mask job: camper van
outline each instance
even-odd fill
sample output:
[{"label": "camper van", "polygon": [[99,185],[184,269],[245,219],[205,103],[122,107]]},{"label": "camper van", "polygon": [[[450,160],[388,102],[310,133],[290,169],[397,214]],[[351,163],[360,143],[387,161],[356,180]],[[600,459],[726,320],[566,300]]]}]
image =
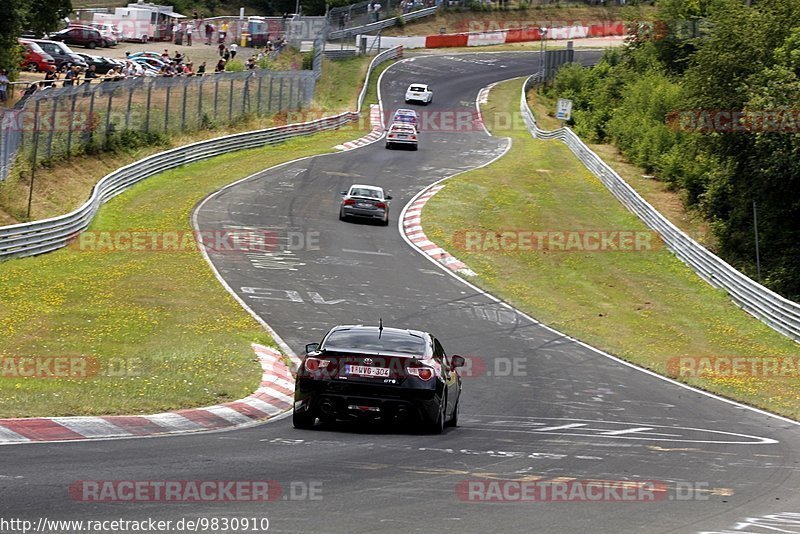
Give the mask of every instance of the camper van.
[{"label": "camper van", "polygon": [[173,12],[173,6],[162,5],[140,2],[130,4],[122,8],[115,8],[114,13],[94,13],[92,23],[113,25],[119,30],[121,40],[145,42],[152,40],[172,40],[172,26],[175,22],[187,18],[183,15]]}]

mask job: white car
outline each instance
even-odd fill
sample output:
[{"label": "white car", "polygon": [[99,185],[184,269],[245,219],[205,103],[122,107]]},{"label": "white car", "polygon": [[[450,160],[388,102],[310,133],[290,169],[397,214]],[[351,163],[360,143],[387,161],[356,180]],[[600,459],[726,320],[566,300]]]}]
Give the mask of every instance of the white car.
[{"label": "white car", "polygon": [[411,124],[396,122],[391,125],[386,136],[386,148],[390,149],[396,146],[407,146],[414,150],[418,150],[418,133],[416,128]]},{"label": "white car", "polygon": [[409,86],[405,95],[405,103],[420,102],[427,105],[432,102],[432,90],[428,85],[415,83]]},{"label": "white car", "polygon": [[341,191],[342,199],[339,214],[339,219],[343,221],[350,217],[378,220],[384,226],[388,225],[389,221],[389,216],[391,195],[386,195],[383,188],[377,186],[358,184],[353,184],[347,191]]}]

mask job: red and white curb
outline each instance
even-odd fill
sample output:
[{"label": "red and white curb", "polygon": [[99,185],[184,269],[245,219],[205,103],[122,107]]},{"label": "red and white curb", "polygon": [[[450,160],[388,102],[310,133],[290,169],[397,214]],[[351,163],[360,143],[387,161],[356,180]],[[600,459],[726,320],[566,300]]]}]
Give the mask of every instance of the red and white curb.
[{"label": "red and white curb", "polygon": [[95,416],[0,419],[0,445],[11,444],[99,439],[114,439],[166,435],[227,429],[248,426],[262,422],[285,412],[293,406],[294,380],[292,373],[299,363],[299,359],[291,356],[292,370],[284,363],[282,354],[273,348],[252,344],[263,370],[261,385],[254,393],[240,400],[213,406],[148,415],[118,416]]},{"label": "red and white curb", "polygon": [[376,104],[370,104],[370,118],[371,132],[364,137],[335,146],[334,148],[339,150],[346,151],[368,145],[382,138],[384,134],[384,129],[382,124],[380,106]]},{"label": "red and white curb", "polygon": [[404,214],[402,225],[403,231],[410,242],[431,258],[453,271],[466,276],[476,276],[476,273],[471,270],[462,262],[428,239],[421,226],[421,212],[427,201],[442,189],[444,185],[434,185],[417,198],[414,202],[409,205]]}]

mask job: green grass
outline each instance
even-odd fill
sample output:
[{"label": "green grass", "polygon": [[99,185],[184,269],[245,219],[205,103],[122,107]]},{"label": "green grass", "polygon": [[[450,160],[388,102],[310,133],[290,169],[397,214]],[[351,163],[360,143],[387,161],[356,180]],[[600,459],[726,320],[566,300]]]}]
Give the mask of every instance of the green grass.
[{"label": "green grass", "polygon": [[[15,358],[40,358],[64,356],[89,359],[98,373],[90,377],[48,379],[1,376],[0,381],[0,417],[16,417],[146,413],[211,404],[240,398],[252,392],[259,383],[260,369],[249,343],[253,342],[274,345],[273,341],[220,285],[199,252],[191,249],[183,252],[99,252],[72,248],[33,258],[0,262],[0,363],[9,364]],[[153,176],[102,207],[90,230],[97,232],[133,231],[190,232],[190,213],[206,195],[233,181],[273,165],[299,157],[331,151],[331,147],[366,133],[354,127],[293,140],[281,145],[232,153]]]},{"label": "green grass", "polygon": [[[734,356],[753,357],[798,356],[798,345],[737,308],[724,293],[709,286],[665,248],[640,252],[466,251],[459,243],[459,232],[466,230],[498,231],[516,229],[540,231],[625,230],[648,232],[644,223],[627,211],[560,141],[534,141],[526,131],[493,131],[514,140],[510,152],[492,165],[452,179],[424,208],[422,220],[427,236],[465,262],[479,275],[473,282],[551,326],[638,365],[666,374],[670,362],[680,357]],[[793,418],[800,418],[800,378],[737,377],[706,375],[685,379],[692,385]],[[522,80],[501,84],[492,91],[484,114],[516,111]]]}]

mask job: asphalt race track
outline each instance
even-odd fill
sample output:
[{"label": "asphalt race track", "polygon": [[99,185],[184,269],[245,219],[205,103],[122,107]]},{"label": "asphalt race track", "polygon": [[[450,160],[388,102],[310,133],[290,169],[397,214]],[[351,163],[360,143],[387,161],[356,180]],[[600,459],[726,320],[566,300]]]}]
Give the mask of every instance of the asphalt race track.
[{"label": "asphalt race track", "polygon": [[[210,254],[214,266],[233,290],[299,354],[334,324],[361,323],[415,328],[434,332],[449,353],[473,356],[473,376],[465,379],[459,428],[434,436],[343,425],[295,431],[288,417],[244,430],[163,438],[0,447],[0,507],[3,517],[74,519],[244,517],[269,518],[270,531],[360,533],[387,532],[800,532],[800,426],[692,391],[625,365],[551,331],[506,308],[455,279],[405,244],[396,225],[403,206],[423,187],[442,178],[485,163],[502,154],[508,143],[477,128],[471,131],[423,132],[419,152],[385,149],[382,141],[350,152],[305,159],[264,172],[213,195],[199,208],[197,219],[200,230],[243,227],[270,230],[294,240],[293,249],[252,255]],[[478,90],[490,83],[534,72],[539,61],[536,53],[439,55],[402,61],[382,77],[381,92],[387,110],[403,107],[402,95],[411,81],[431,84],[435,99],[426,111],[474,110]],[[117,503],[79,502],[70,496],[69,485],[81,480],[274,480],[284,491],[274,502],[181,502]],[[633,502],[599,502],[580,498],[565,502],[472,502],[463,490],[470,481],[496,481],[506,489],[516,487],[503,481],[559,480],[579,484],[589,481],[633,481],[658,490]],[[338,221],[339,193],[353,183],[379,184],[394,195],[390,226]],[[598,53],[578,52],[581,61],[592,61]]]}]

